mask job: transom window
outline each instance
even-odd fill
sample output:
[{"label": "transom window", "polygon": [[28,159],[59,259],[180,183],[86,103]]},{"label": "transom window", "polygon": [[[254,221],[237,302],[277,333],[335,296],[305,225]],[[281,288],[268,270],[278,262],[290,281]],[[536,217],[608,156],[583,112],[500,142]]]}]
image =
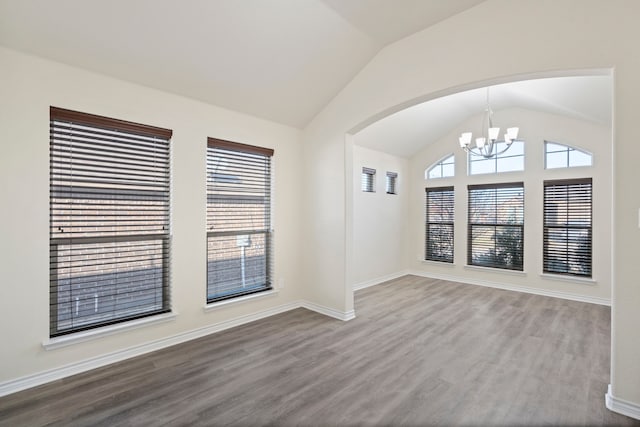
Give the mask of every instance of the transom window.
[{"label": "transom window", "polygon": [[472,185],[468,187],[468,264],[480,266],[523,271],[524,199],[524,188],[523,183],[508,183],[504,184]]},{"label": "transom window", "polygon": [[[480,156],[475,156],[468,153],[468,171],[469,175],[487,174],[508,172],[524,170],[524,141],[516,140],[511,145],[508,150],[503,153],[488,159]],[[496,144],[496,153],[505,149],[506,143],[502,142]]]},{"label": "transom window", "polygon": [[169,130],[52,107],[50,118],[50,336],[56,336],[170,311],[169,290],[169,260],[170,238],[169,229],[170,171]]},{"label": "transom window", "polygon": [[455,156],[452,154],[442,160],[438,162],[430,167],[425,171],[425,179],[434,179],[450,177],[455,177]]},{"label": "transom window", "polygon": [[273,230],[271,224],[271,161],[274,150],[210,138],[209,137],[207,148],[207,302],[211,302],[272,289]]},{"label": "transom window", "polygon": [[547,169],[576,167],[592,165],[592,156],[590,153],[577,149],[573,147],[552,142],[545,141],[545,168]]}]

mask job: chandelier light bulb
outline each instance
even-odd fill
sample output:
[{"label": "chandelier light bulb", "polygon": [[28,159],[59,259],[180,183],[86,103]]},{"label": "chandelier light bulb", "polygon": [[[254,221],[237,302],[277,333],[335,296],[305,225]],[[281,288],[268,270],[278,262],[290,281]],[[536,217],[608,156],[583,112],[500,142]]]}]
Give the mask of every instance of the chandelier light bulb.
[{"label": "chandelier light bulb", "polygon": [[486,140],[486,138],[482,137],[478,137],[480,138],[476,138],[476,146],[481,149],[484,147]]},{"label": "chandelier light bulb", "polygon": [[498,127],[493,127],[488,129],[489,140],[493,141],[497,140],[500,132],[500,128]]}]

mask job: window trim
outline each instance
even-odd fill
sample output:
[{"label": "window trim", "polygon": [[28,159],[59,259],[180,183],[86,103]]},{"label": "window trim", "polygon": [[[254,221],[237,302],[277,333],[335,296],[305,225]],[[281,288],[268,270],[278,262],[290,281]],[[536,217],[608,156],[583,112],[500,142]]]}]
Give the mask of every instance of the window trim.
[{"label": "window trim", "polygon": [[[467,266],[522,272],[524,272],[524,248],[525,243],[524,238],[525,222],[524,218],[525,208],[525,193],[524,182],[508,182],[504,183],[498,183],[471,185],[467,185],[467,197],[468,201],[467,208]],[[499,227],[505,227],[518,228],[522,237],[521,240],[522,253],[519,255],[522,259],[522,266],[512,266],[496,264],[488,265],[478,264],[473,262],[473,231],[475,227],[494,228],[494,239],[496,239],[497,233]],[[496,221],[492,223],[479,223],[471,221],[472,213],[472,195],[474,190],[503,189],[513,189],[516,188],[522,189],[522,224],[511,224],[498,222],[496,217]],[[498,199],[496,199],[495,208],[497,212],[498,203]],[[497,248],[497,241],[494,243]]]},{"label": "window trim", "polygon": [[[170,212],[171,186],[171,144],[172,130],[51,106],[49,110],[50,134],[50,167],[49,182],[50,186],[49,263],[50,267],[49,290],[50,294],[49,331],[50,340],[62,340],[66,336],[100,335],[102,330],[126,328],[128,324],[145,323],[145,319],[171,313],[170,286],[171,218]],[[109,243],[115,244],[138,241],[160,241],[160,255],[162,280],[160,308],[145,312],[133,313],[106,320],[90,320],[80,325],[59,329],[59,278],[56,274],[60,268],[67,268],[72,276],[71,267],[61,267],[58,260],[59,247],[64,244],[71,251],[74,245]],[[144,150],[133,154],[120,154],[116,149],[108,150],[88,138],[127,145],[127,150],[135,148],[137,144],[131,141],[137,136],[166,141],[166,147],[159,150],[166,151],[166,167],[161,170],[165,175],[163,186],[157,191],[167,204],[163,214],[158,214],[154,221],[162,220],[167,226],[155,225],[157,232],[151,234],[142,229],[137,233],[118,234],[124,230],[99,231],[75,231],[82,235],[65,237],[53,235],[62,233],[61,227],[54,234],[54,222],[70,215],[62,214],[64,208],[54,208],[54,201],[66,187],[72,188],[75,183],[94,183],[106,173],[100,170],[108,168],[103,163],[118,163],[126,165],[120,173],[128,178],[119,177],[122,181],[159,176],[152,173],[144,175],[146,166],[136,170],[140,163],[148,160],[138,160],[130,164],[126,163],[130,155],[141,157],[145,155]],[[54,130],[66,129],[63,123],[67,123],[67,128],[88,134],[87,141],[77,137],[82,155],[77,157],[77,162],[73,163],[74,156],[63,160],[60,154],[73,149],[72,145],[66,149],[64,141],[72,142],[74,136],[54,137]],[[102,183],[88,187],[98,199],[115,200],[113,194],[103,190],[111,188]],[[140,189],[122,188],[133,184],[111,182],[107,179],[106,184],[111,184],[121,193],[137,196]],[[109,222],[127,221],[125,213],[109,213],[114,218],[102,221]],[[74,233],[74,228],[84,226],[78,220],[66,219],[70,233]],[[110,132],[123,132],[125,140],[117,138]],[[86,171],[73,177],[74,168]],[[76,214],[80,217],[89,215],[81,211]],[[127,227],[128,225],[113,225],[112,227]],[[76,316],[80,321],[86,316]],[[87,260],[81,259],[84,263],[80,267],[85,266]],[[87,237],[87,233],[99,234]],[[106,261],[99,265],[110,265]],[[103,208],[109,204],[101,203]]]},{"label": "window trim", "polygon": [[[423,261],[436,262],[440,263],[453,264],[455,259],[455,186],[443,186],[441,187],[429,187],[425,188],[425,249]],[[430,239],[429,226],[432,225],[443,225],[451,228],[451,258],[437,258],[429,257],[429,247]],[[451,192],[451,221],[430,221],[429,208],[429,193],[447,193]]]},{"label": "window trim", "polygon": [[361,191],[364,193],[376,193],[376,169],[366,167],[362,167],[361,178]]},{"label": "window trim", "polygon": [[[439,160],[430,165],[425,171],[425,180],[432,180],[454,178],[455,176],[455,166],[456,158],[455,153],[450,153]],[[443,171],[443,166],[450,164],[453,165],[454,173],[451,175],[444,176]],[[440,176],[436,177],[430,177],[430,172],[438,167],[440,168]],[[452,159],[451,163],[443,163],[451,158]]]},{"label": "window trim", "polygon": [[[240,301],[259,294],[272,294],[274,289],[273,264],[274,251],[273,240],[274,232],[272,219],[273,215],[273,171],[272,160],[275,153],[273,149],[230,141],[216,138],[207,137],[207,149],[219,149],[232,152],[261,156],[268,159],[268,175],[266,181],[266,188],[268,201],[265,205],[268,212],[265,214],[266,228],[258,230],[229,230],[211,231],[207,219],[207,255],[206,276],[205,309],[209,309],[215,306],[222,306],[227,302]],[[210,237],[253,235],[264,234],[265,238],[265,283],[263,287],[228,294],[213,298],[209,298],[209,266],[208,243]],[[209,203],[207,199],[207,210],[209,210]],[[207,198],[210,196],[207,189]],[[209,155],[207,151],[207,159]]]},{"label": "window trim", "polygon": [[[575,178],[569,179],[544,180],[543,185],[543,221],[542,267],[543,275],[550,275],[554,276],[576,278],[584,280],[593,279],[593,178]],[[576,230],[587,230],[589,242],[589,250],[590,254],[589,261],[589,270],[588,274],[573,273],[569,271],[565,272],[548,270],[547,266],[548,250],[548,232],[549,228],[567,230],[571,229]],[[589,226],[563,225],[548,225],[546,212],[547,210],[547,187],[558,186],[584,185],[589,184]],[[565,257],[568,263],[570,255],[568,248]],[[569,200],[570,195],[566,194]],[[567,245],[570,243],[567,238]]]},{"label": "window trim", "polygon": [[[565,169],[582,168],[593,167],[593,163],[594,157],[593,153],[586,150],[569,145],[548,140],[544,140],[543,149],[544,166],[544,170]],[[548,154],[563,152],[566,151],[567,155],[566,162],[566,166],[549,168],[548,165]],[[571,151],[576,151],[589,156],[592,164],[589,165],[570,166],[570,155]],[[547,150],[549,144],[565,147],[566,150],[549,153]]]},{"label": "window trim", "polygon": [[[488,159],[476,157],[471,154],[467,153],[467,175],[470,176],[494,175],[514,173],[523,173],[526,169],[526,145],[524,140],[515,140],[512,144],[521,143],[522,145],[522,154],[513,155],[509,154],[509,150],[508,150],[501,154],[492,157]],[[522,169],[506,171],[498,171],[498,161],[502,159],[515,158],[521,158],[523,159]],[[494,171],[492,172],[472,173],[472,163],[478,163],[483,161],[490,161],[494,162]],[[498,145],[495,149],[499,149]]]},{"label": "window trim", "polygon": [[397,188],[397,183],[398,173],[394,172],[391,172],[387,171],[386,174],[385,186],[386,188],[386,194],[394,195],[398,195]]}]

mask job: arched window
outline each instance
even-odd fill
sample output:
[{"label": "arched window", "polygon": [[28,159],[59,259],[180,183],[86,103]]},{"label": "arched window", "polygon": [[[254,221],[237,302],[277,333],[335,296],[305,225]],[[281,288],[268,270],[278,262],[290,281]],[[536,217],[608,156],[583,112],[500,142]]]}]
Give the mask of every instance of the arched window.
[{"label": "arched window", "polygon": [[587,166],[592,166],[592,154],[567,145],[564,145],[548,141],[545,141],[545,169],[564,168]]},{"label": "arched window", "polygon": [[451,177],[455,176],[455,157],[453,153],[426,169],[425,174],[425,179],[433,179]]}]

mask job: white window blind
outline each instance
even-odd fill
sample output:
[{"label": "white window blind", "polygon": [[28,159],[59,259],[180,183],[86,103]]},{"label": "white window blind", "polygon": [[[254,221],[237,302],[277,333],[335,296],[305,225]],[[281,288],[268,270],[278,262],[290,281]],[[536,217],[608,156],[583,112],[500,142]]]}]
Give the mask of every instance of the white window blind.
[{"label": "white window blind", "polygon": [[169,225],[170,155],[169,148],[170,130],[51,107],[50,112],[50,335],[55,336],[170,311],[169,292]]},{"label": "white window blind", "polygon": [[273,235],[271,220],[271,161],[274,150],[211,138],[209,138],[207,149],[207,303],[266,290],[272,289]]}]

